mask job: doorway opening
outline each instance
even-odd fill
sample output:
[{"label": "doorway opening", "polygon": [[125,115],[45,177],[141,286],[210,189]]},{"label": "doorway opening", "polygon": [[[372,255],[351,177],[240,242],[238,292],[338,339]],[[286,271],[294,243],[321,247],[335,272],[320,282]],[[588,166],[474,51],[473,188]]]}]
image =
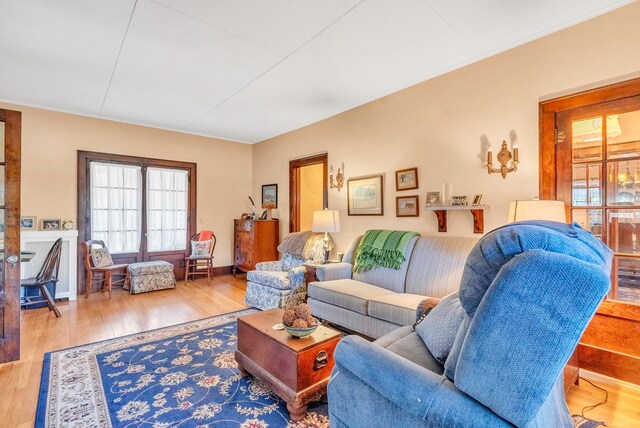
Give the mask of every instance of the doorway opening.
[{"label": "doorway opening", "polygon": [[296,232],[306,230],[311,230],[312,226],[313,212],[317,210],[321,210],[327,207],[327,163],[328,165],[327,153],[290,161],[290,221],[289,232]]}]

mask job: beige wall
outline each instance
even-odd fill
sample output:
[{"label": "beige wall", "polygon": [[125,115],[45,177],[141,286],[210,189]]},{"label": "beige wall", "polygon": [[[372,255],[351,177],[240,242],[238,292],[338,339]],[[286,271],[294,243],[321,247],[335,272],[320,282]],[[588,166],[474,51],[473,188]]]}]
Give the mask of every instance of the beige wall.
[{"label": "beige wall", "polygon": [[[509,200],[534,198],[538,193],[538,102],[544,99],[640,75],[640,57],[637,53],[640,45],[640,3],[635,3],[603,16],[417,85],[317,123],[255,145],[253,155],[253,181],[254,193],[265,183],[278,183],[284,195],[288,194],[288,160],[327,150],[333,168],[344,162],[346,178],[379,173],[385,174],[384,217],[348,217],[346,189],[329,191],[329,208],[340,210],[342,231],[335,235],[339,250],[344,250],[353,237],[370,228],[388,228],[414,230],[426,234],[437,234],[435,214],[423,210],[426,191],[440,191],[443,182],[452,182],[455,195],[484,194],[483,202],[492,207],[485,214],[486,232],[506,222]],[[486,138],[496,150],[503,139],[519,142],[521,162],[517,171],[503,180],[499,174],[488,175],[484,166],[486,149],[481,142]],[[395,218],[395,196],[416,194],[420,196],[421,212],[418,218]],[[420,187],[418,191],[395,192],[394,170],[418,166]],[[473,235],[471,214],[463,212],[449,213],[449,235]],[[281,222],[281,237],[288,231],[288,199],[283,197],[278,209]]]},{"label": "beige wall", "polygon": [[198,179],[197,221],[199,229],[205,228],[214,230],[218,239],[215,262],[216,266],[232,265],[233,261],[233,219],[251,208],[247,196],[251,191],[252,147],[249,145],[97,119],[8,104],[0,103],[0,107],[22,111],[22,214],[46,218],[72,219],[76,224],[77,208],[77,150],[84,150],[185,161],[197,163]]},{"label": "beige wall", "polygon": [[323,210],[323,164],[307,165],[300,168],[300,181],[301,185],[300,192],[300,231],[312,230],[313,216],[313,211],[319,210]]}]

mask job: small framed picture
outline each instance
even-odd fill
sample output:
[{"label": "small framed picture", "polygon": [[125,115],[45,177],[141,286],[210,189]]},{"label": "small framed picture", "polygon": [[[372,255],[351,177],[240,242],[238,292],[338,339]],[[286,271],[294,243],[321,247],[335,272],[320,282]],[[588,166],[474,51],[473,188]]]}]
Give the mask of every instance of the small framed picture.
[{"label": "small framed picture", "polygon": [[20,219],[20,229],[23,230],[37,230],[37,217],[33,216],[22,216]]},{"label": "small framed picture", "polygon": [[476,194],[474,197],[472,205],[474,206],[478,206],[481,205],[482,196],[484,196],[481,194]]},{"label": "small framed picture", "polygon": [[41,220],[41,230],[48,231],[58,230],[62,230],[62,223],[61,219],[45,219]]},{"label": "small framed picture", "polygon": [[412,195],[410,196],[404,196],[396,197],[396,217],[415,217],[419,216],[419,212],[418,195]]},{"label": "small framed picture", "polygon": [[278,198],[278,184],[268,184],[266,185],[262,185],[262,206],[268,205],[273,208],[277,208]]},{"label": "small framed picture", "polygon": [[451,206],[467,206],[468,204],[467,200],[467,196],[452,196],[452,199]]},{"label": "small framed picture", "polygon": [[362,215],[384,215],[383,197],[384,179],[383,174],[354,178],[350,178],[347,182],[348,216]]},{"label": "small framed picture", "polygon": [[438,206],[441,204],[440,197],[440,193],[441,192],[438,191],[434,192],[427,192],[425,206],[428,207]]},{"label": "small framed picture", "polygon": [[417,168],[412,168],[401,170],[395,171],[396,181],[396,191],[401,191],[405,190],[418,189],[418,173]]}]

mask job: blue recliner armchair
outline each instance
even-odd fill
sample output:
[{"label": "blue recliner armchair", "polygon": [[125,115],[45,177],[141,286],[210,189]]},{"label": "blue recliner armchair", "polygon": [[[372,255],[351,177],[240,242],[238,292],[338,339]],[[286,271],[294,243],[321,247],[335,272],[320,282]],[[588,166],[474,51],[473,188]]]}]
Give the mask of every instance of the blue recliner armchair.
[{"label": "blue recliner armchair", "polygon": [[575,224],[544,222],[523,222],[508,225],[490,232],[475,247],[468,258],[459,291],[443,299],[414,327],[403,327],[371,343],[357,336],[348,336],[340,342],[335,352],[336,363],[328,389],[331,427],[572,427],[573,423],[564,398],[562,371],[599,304],[609,290],[612,252],[601,242]]}]

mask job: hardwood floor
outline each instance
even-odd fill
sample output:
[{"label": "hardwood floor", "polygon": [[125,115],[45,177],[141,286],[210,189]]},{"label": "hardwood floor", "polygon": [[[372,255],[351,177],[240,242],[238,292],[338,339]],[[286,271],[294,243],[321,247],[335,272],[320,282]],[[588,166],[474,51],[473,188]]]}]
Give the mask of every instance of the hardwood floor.
[{"label": "hardwood floor", "polygon": [[[114,290],[112,300],[108,300],[106,294],[93,293],[88,301],[81,297],[78,301],[61,303],[58,307],[62,313],[62,317],[57,319],[46,308],[22,311],[21,338],[21,361],[0,365],[0,427],[33,427],[44,353],[51,351],[199,319],[246,308],[243,302],[246,284],[243,277],[222,276],[213,279],[210,286],[206,280],[190,281],[186,286],[181,280],[176,289],[133,295],[120,289]],[[605,421],[609,427],[640,427],[640,387],[590,373],[584,371],[583,375],[609,391],[609,403],[586,413],[586,417]],[[567,398],[571,411],[578,414],[583,407],[600,402],[604,394],[585,382],[581,382],[579,386],[572,387]]]}]

